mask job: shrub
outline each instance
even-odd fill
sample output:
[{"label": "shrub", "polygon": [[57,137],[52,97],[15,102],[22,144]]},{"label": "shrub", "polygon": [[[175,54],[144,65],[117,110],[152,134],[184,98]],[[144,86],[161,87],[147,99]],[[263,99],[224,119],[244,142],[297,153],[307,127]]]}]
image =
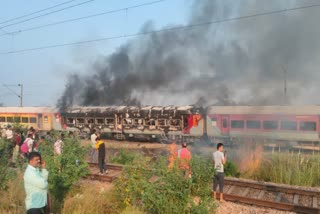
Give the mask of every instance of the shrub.
[{"label": "shrub", "polygon": [[[191,179],[185,177],[179,168],[175,165],[172,169],[168,169],[167,165],[167,161],[165,157],[160,157],[154,164],[150,158],[138,157],[133,161],[132,166],[126,166],[122,174],[114,183],[113,196],[114,203],[118,210],[122,210],[130,206],[137,207],[148,213],[194,213],[195,210],[201,210],[197,213],[208,213],[214,211],[215,205],[212,200],[207,200],[211,197],[210,184],[212,181],[212,170],[208,163],[207,163],[199,157],[194,157],[191,164],[193,168],[193,174]],[[193,201],[197,197],[197,203]]]},{"label": "shrub", "polygon": [[234,162],[230,161],[229,162],[228,160],[224,166],[225,175],[227,176],[238,177],[240,176],[240,172],[238,170],[237,166]]},{"label": "shrub", "polygon": [[6,189],[8,181],[13,177],[14,177],[14,173],[12,169],[10,167],[9,169],[10,162],[10,158],[9,160],[12,151],[10,147],[11,147],[10,143],[6,140],[4,139],[0,139],[0,190]]},{"label": "shrub", "polygon": [[127,150],[121,149],[117,155],[111,158],[111,162],[113,163],[124,164],[122,165],[130,164],[132,163],[134,159],[138,156],[137,153],[131,152]]},{"label": "shrub", "polygon": [[69,191],[73,184],[88,173],[88,168],[87,164],[84,160],[85,156],[87,152],[87,148],[81,147],[79,139],[69,138],[64,139],[63,151],[61,155],[54,155],[53,151],[53,147],[52,143],[47,143],[42,146],[42,156],[47,164],[47,168],[49,172],[49,191],[52,196],[54,200],[61,204],[67,192]]}]

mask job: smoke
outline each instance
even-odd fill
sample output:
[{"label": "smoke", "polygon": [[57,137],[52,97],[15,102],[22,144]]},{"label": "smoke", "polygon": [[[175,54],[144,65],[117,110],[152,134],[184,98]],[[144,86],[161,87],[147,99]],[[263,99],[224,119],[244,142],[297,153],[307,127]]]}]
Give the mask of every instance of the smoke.
[{"label": "smoke", "polygon": [[[101,58],[94,63],[87,75],[69,75],[65,90],[58,103],[60,108],[72,105],[166,105],[170,104],[179,105],[198,103],[206,105],[259,105],[290,104],[317,104],[316,95],[320,85],[316,83],[320,74],[317,70],[319,66],[320,49],[318,40],[320,33],[317,23],[320,17],[319,7],[245,19],[191,28],[187,30],[167,31],[136,38],[118,48],[113,54]],[[209,21],[218,20],[264,12],[312,4],[312,1],[290,0],[285,1],[273,0],[268,1],[244,0],[237,2],[230,0],[203,0],[193,2],[189,20],[190,25]],[[154,30],[152,22],[148,22],[141,28],[141,32],[149,32]],[[287,82],[287,95],[284,97],[284,87],[285,71]]]}]

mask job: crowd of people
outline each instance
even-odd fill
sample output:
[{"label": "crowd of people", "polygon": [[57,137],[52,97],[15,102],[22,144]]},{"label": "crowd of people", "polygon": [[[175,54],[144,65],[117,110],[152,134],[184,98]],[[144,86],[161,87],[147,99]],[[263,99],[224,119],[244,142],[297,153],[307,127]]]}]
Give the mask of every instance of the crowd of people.
[{"label": "crowd of people", "polygon": [[31,126],[28,130],[23,131],[23,130],[18,128],[14,128],[9,125],[2,129],[1,138],[5,140],[1,141],[8,143],[9,156],[10,160],[13,164],[13,165],[17,163],[17,161],[27,161],[28,155],[32,152],[37,152],[41,155],[43,145],[47,142],[52,144],[54,151],[55,155],[61,155],[63,148],[63,142],[64,134],[60,133],[57,137],[53,137],[53,136],[49,130],[46,134],[39,135],[41,134]]},{"label": "crowd of people", "polygon": [[[32,127],[27,130],[26,133],[18,129],[14,129],[9,125],[2,130],[1,138],[4,138],[9,145],[12,163],[16,163],[17,160],[23,160],[29,162],[24,175],[24,183],[26,194],[26,203],[27,213],[48,213],[48,209],[49,203],[47,191],[48,189],[48,172],[46,169],[46,164],[44,160],[41,160],[41,154],[43,145],[47,142],[53,143],[52,144],[55,156],[63,154],[64,136],[62,133],[54,138],[50,132],[40,136],[38,132]],[[226,154],[224,153],[223,144],[219,143],[217,146],[217,150],[212,155],[212,159],[215,172],[213,182],[213,196],[215,200],[217,196],[216,192],[218,186],[219,187],[220,201],[223,201],[224,171],[224,165],[226,162]],[[106,154],[105,143],[94,128],[90,137],[92,146],[91,155],[90,153],[91,162],[98,162],[101,175],[108,173],[105,162]],[[183,141],[181,149],[176,150],[174,154],[174,159],[178,161],[178,165],[185,178],[191,178],[192,172],[190,163],[191,159],[191,153],[187,147],[187,143]],[[73,136],[71,132],[68,137]]]}]

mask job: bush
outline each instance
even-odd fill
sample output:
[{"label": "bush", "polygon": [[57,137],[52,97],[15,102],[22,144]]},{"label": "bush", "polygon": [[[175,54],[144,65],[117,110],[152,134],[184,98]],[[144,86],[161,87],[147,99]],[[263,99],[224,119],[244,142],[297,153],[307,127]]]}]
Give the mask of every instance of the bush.
[{"label": "bush", "polygon": [[111,158],[111,162],[113,163],[124,164],[122,165],[130,164],[132,163],[134,159],[138,156],[136,153],[128,151],[128,150],[121,149],[117,155]]},{"label": "bush", "polygon": [[[192,179],[185,178],[183,174],[179,168],[175,166],[169,170],[167,166],[167,161],[165,157],[160,157],[156,163],[152,162],[150,158],[139,157],[133,160],[132,166],[126,166],[121,176],[114,182],[113,197],[114,203],[118,210],[123,210],[129,206],[140,207],[144,212],[151,213],[209,213],[213,212],[215,205],[212,200],[207,200],[211,197],[210,184],[212,181],[212,166],[211,166],[199,157],[194,157],[192,161],[193,171]],[[199,212],[195,212],[195,210],[199,210]]]},{"label": "bush", "polygon": [[87,148],[81,147],[79,139],[69,138],[65,138],[64,143],[63,150],[61,155],[54,155],[52,143],[47,143],[42,146],[42,158],[46,161],[49,174],[48,183],[49,181],[49,191],[55,201],[59,204],[64,200],[65,196],[72,186],[77,181],[88,173],[88,166],[84,159],[87,152]]},{"label": "bush", "polygon": [[225,165],[224,166],[225,175],[228,176],[236,177],[240,177],[240,172],[238,170],[237,166],[234,162],[230,161],[227,161]]},{"label": "bush", "polygon": [[8,181],[13,177],[14,177],[14,172],[10,167],[9,169],[10,161],[10,157],[12,150],[11,144],[6,140],[4,139],[0,139],[0,190],[6,189]]}]

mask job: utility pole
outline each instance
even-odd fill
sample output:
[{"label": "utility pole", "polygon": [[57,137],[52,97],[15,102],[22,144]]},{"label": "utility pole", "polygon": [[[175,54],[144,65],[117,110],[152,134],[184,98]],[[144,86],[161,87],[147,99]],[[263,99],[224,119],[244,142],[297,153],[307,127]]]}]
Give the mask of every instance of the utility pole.
[{"label": "utility pole", "polygon": [[18,87],[19,85],[21,89],[20,94],[18,97],[20,98],[20,107],[23,107],[23,84],[18,84]]},{"label": "utility pole", "polygon": [[282,67],[284,74],[284,99],[283,104],[286,105],[287,103],[287,70],[283,65]]}]

